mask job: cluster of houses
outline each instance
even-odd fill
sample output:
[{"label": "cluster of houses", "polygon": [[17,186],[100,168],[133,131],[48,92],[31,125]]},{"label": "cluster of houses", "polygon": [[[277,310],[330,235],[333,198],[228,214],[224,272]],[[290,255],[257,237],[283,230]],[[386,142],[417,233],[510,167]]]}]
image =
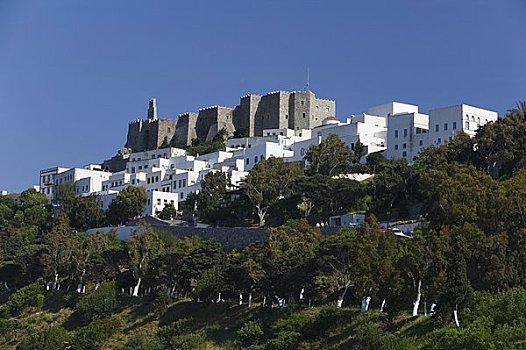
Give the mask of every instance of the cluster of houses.
[{"label": "cluster of houses", "polygon": [[105,171],[102,166],[93,164],[80,168],[51,167],[40,171],[39,191],[53,200],[54,186],[73,181],[77,195],[84,196],[97,193],[102,201],[103,209],[107,209],[111,202],[121,190],[129,186],[140,186],[145,188],[149,199],[144,214],[155,216],[159,214],[166,205],[172,205],[177,209],[186,199],[189,193],[199,191],[201,182],[209,172],[220,171],[227,174],[233,188],[239,187],[243,180],[256,164],[270,157],[278,157],[287,162],[302,162],[310,146],[318,144],[330,135],[335,134],[352,149],[358,141],[365,146],[365,156],[371,153],[383,151],[387,158],[405,158],[410,164],[422,149],[432,146],[438,146],[450,142],[458,133],[463,132],[472,136],[480,126],[498,120],[497,112],[463,104],[430,110],[428,114],[420,113],[418,106],[396,102],[369,108],[366,114],[349,116],[344,122],[332,117],[327,117],[317,126],[310,129],[293,130],[288,128],[272,129],[263,129],[262,135],[228,139],[226,147],[216,152],[193,156],[187,155],[184,149],[169,147],[130,153],[123,170],[114,172]]}]

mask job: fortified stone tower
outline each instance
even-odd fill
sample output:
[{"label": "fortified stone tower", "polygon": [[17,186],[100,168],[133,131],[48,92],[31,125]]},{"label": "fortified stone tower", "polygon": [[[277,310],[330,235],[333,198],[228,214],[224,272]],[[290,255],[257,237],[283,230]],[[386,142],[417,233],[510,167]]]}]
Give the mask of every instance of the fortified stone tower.
[{"label": "fortified stone tower", "polygon": [[174,134],[176,127],[176,121],[167,119],[158,119],[157,112],[156,99],[154,98],[149,101],[149,105],[147,115],[147,119],[139,119],[129,123],[126,146],[126,148],[131,148],[132,152],[139,152],[149,150],[153,150],[158,148],[164,143],[168,145]]}]

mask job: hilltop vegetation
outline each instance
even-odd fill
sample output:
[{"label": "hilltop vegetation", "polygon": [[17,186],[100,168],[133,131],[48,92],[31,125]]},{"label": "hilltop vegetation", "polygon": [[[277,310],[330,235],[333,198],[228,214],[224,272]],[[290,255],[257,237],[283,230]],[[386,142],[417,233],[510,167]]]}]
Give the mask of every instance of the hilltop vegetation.
[{"label": "hilltop vegetation", "polygon": [[[360,150],[351,151],[334,139],[315,146],[308,152],[311,164],[325,164],[302,172],[298,167],[273,158],[260,162],[250,174],[243,189],[233,194],[219,175],[207,178],[201,195],[196,195],[202,219],[212,222],[252,221],[269,226],[267,243],[229,251],[217,243],[193,238],[179,239],[166,232],[144,227],[143,233],[133,235],[128,242],[119,242],[113,234],[86,235],[82,231],[114,216],[96,211],[96,198],[78,199],[64,191],[59,211],[52,209],[44,195],[30,189],[17,198],[0,196],[0,348],[13,349],[298,349],[522,349],[526,347],[526,171],[524,164],[526,150],[524,109],[516,108],[504,119],[482,127],[473,139],[459,134],[452,143],[423,152],[411,167],[402,160],[385,160],[379,155],[370,155],[366,165],[355,162]],[[323,237],[313,225],[330,215],[358,210],[369,213],[366,223],[359,230],[343,229],[336,235]],[[378,220],[419,217],[425,221],[410,239],[400,239],[380,229]],[[125,222],[145,200],[139,190],[129,190],[113,208],[116,222]],[[331,177],[327,170],[373,172],[374,178],[364,183]]]}]

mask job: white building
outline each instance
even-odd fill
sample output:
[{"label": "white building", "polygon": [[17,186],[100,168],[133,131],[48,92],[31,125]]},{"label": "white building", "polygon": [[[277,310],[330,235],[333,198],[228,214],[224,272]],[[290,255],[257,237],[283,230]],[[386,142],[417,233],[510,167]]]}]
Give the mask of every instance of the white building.
[{"label": "white building", "polygon": [[440,146],[442,144],[450,142],[457,133],[462,131],[471,137],[475,135],[477,129],[482,126],[488,123],[497,121],[498,117],[498,113],[496,112],[476,107],[464,104],[430,110],[429,115],[429,121],[430,129],[428,145]]},{"label": "white building", "polygon": [[66,171],[71,168],[59,167],[54,167],[52,168],[44,169],[40,171],[39,182],[40,192],[46,195],[49,200],[53,199],[55,182],[55,176]]},{"label": "white building", "polygon": [[406,112],[387,116],[388,127],[386,158],[405,158],[411,163],[420,151],[428,146],[429,116],[416,112]]},{"label": "white building", "polygon": [[72,168],[56,174],[54,180],[54,185],[57,186],[69,182],[73,182],[75,187],[75,191],[77,195],[86,195],[102,191],[102,183],[110,178],[113,173],[103,171],[101,166],[91,164],[81,168]]}]

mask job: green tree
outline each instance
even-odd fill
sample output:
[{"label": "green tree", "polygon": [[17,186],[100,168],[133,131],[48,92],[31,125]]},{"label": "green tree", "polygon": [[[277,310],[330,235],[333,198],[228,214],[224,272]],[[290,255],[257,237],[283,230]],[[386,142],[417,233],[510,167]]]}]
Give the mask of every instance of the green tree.
[{"label": "green tree", "polygon": [[243,187],[245,192],[252,202],[256,209],[259,220],[259,226],[264,226],[270,206],[280,199],[291,195],[290,185],[295,178],[300,175],[300,169],[296,164],[286,163],[280,158],[271,157],[256,164],[245,180]]},{"label": "green tree", "polygon": [[206,222],[213,223],[217,222],[222,217],[221,208],[225,201],[225,197],[229,184],[229,180],[226,174],[220,171],[214,171],[207,174],[201,183],[201,189],[197,196],[197,207],[200,218]]},{"label": "green tree", "polygon": [[163,209],[159,215],[159,218],[163,220],[171,220],[175,218],[177,214],[177,211],[173,205],[174,204],[168,203],[169,204],[165,205]]},{"label": "green tree", "polygon": [[71,210],[69,214],[71,226],[80,231],[84,231],[88,229],[102,226],[105,218],[102,209],[102,205],[100,197],[97,195],[93,194],[85,197],[78,197],[73,201]]},{"label": "green tree", "polygon": [[142,187],[129,186],[121,191],[115,199],[110,203],[107,214],[108,220],[111,224],[115,225],[125,223],[129,220],[142,213],[147,202],[147,197],[145,189]]},{"label": "green tree", "polygon": [[333,176],[349,172],[353,162],[357,159],[352,150],[335,134],[331,134],[318,145],[312,145],[307,152],[305,158],[309,163],[308,173],[312,175],[315,174],[319,174],[329,176]]},{"label": "green tree", "polygon": [[148,226],[144,226],[144,232],[135,231],[127,243],[128,253],[130,260],[130,267],[137,281],[137,283],[133,290],[133,296],[138,296],[140,286],[143,278],[149,275],[152,267],[152,263],[156,257],[163,253],[164,246],[158,235]]},{"label": "green tree", "polygon": [[58,220],[49,234],[45,235],[43,239],[44,249],[42,254],[41,261],[44,267],[44,275],[52,289],[60,289],[62,282],[72,278],[75,273],[75,257],[77,253],[78,245],[79,241],[78,236],[74,233],[69,225],[69,220],[65,214],[61,214]]}]

